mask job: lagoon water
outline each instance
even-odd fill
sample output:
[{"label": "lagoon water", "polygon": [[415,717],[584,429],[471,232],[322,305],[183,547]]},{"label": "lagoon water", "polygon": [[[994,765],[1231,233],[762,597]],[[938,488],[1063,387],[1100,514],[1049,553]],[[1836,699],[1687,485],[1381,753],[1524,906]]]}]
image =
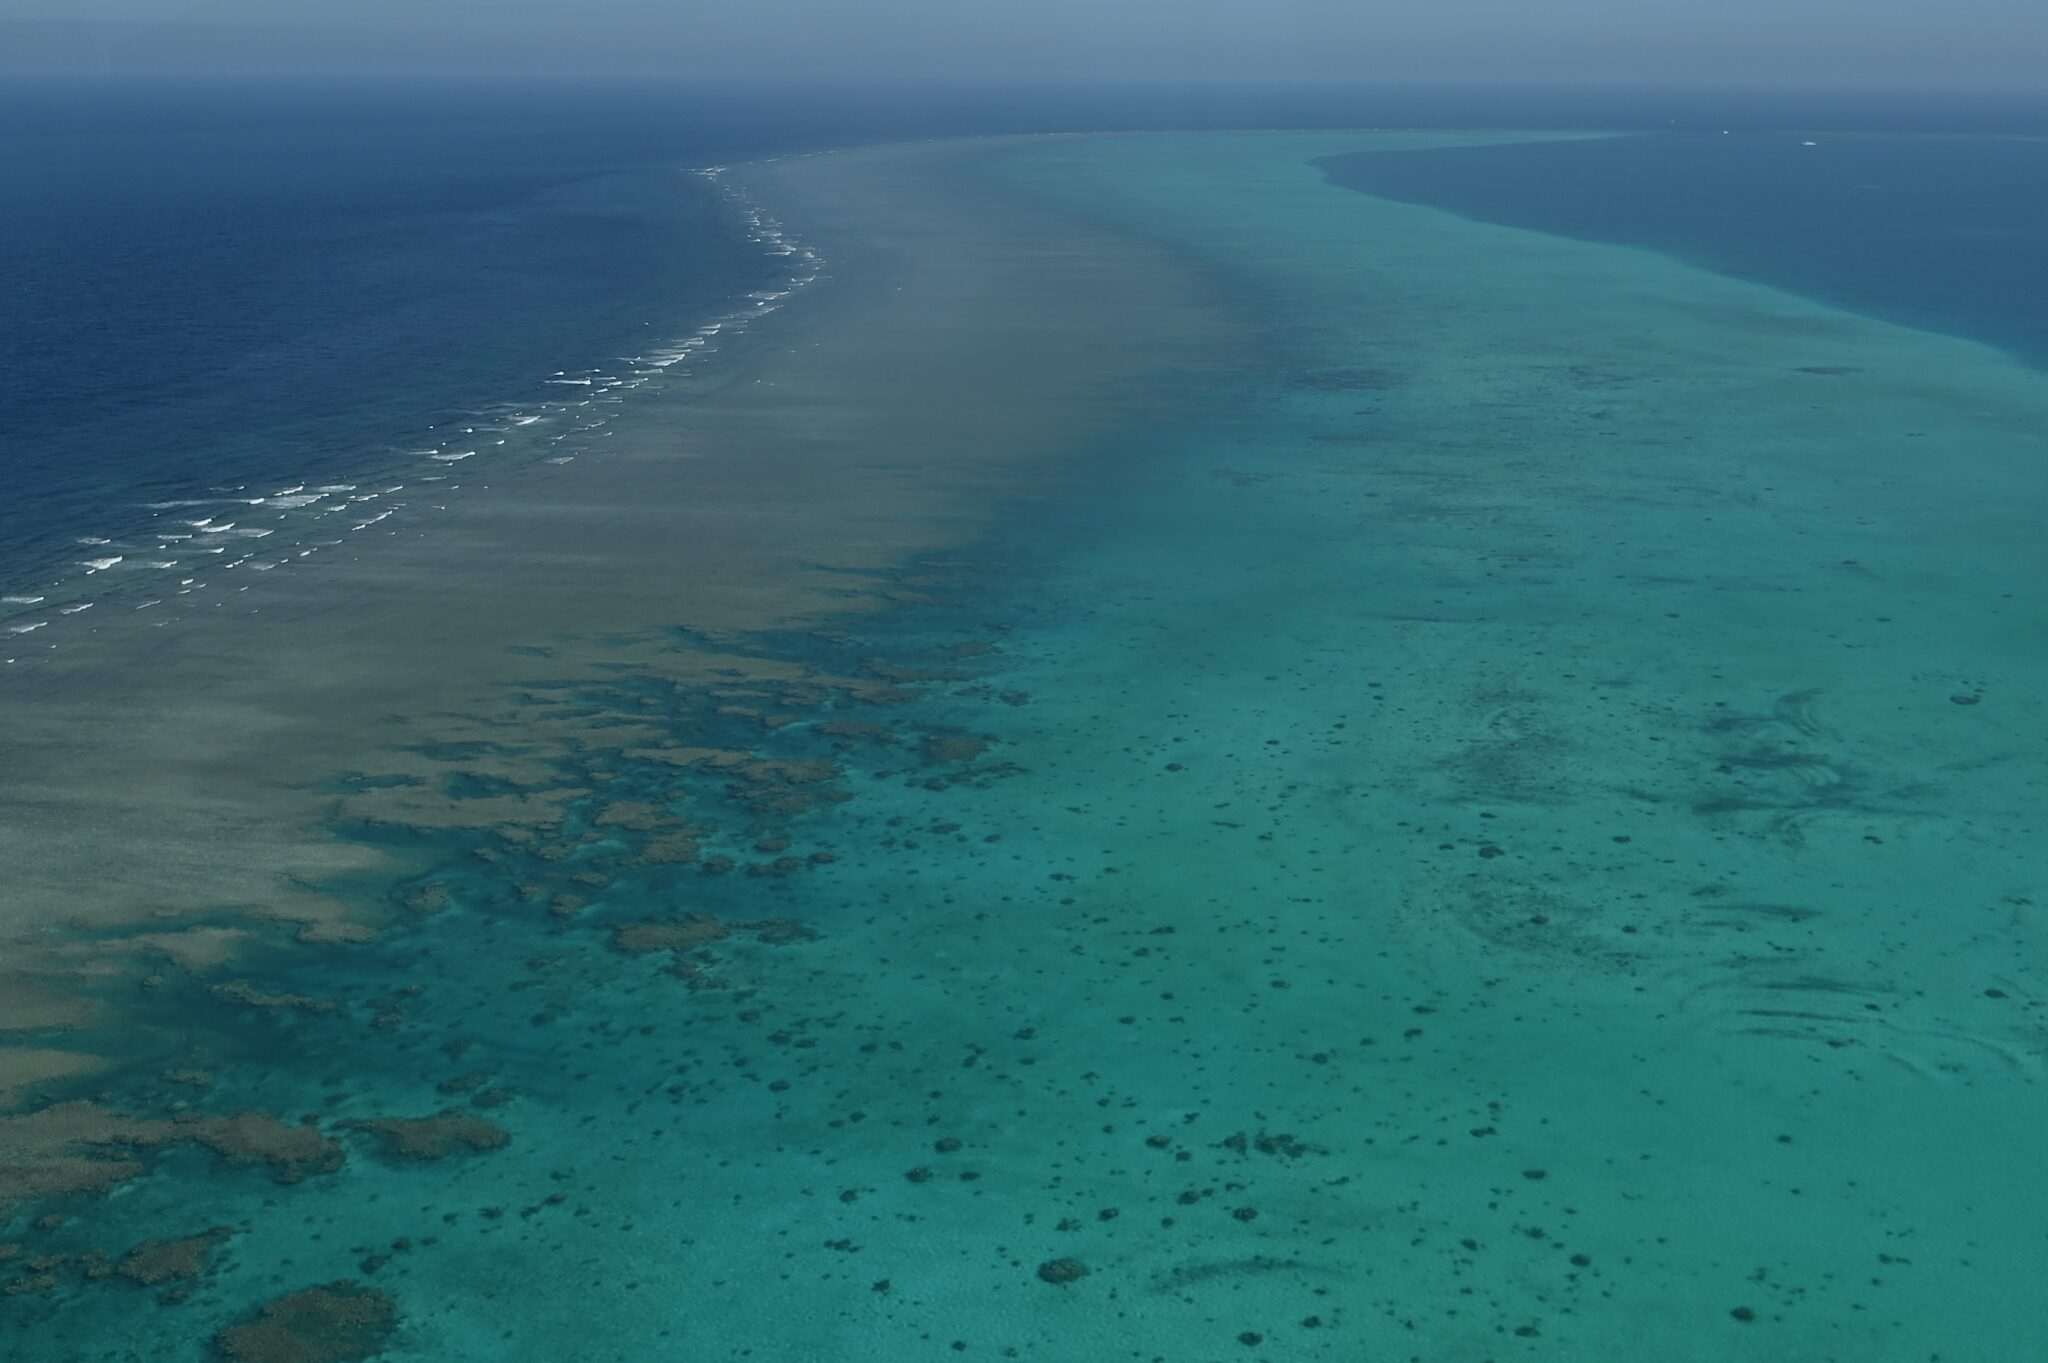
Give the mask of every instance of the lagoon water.
[{"label": "lagoon water", "polygon": [[[0,1336],[20,1358],[691,1358],[2016,1360],[2047,1332],[2044,1050],[2040,595],[2048,383],[2005,318],[1971,321],[1961,288],[1858,306],[1749,238],[1720,258],[1504,192],[1520,159],[1625,175],[1645,140],[1541,133],[1206,133],[946,142],[750,163],[729,170],[738,242],[764,224],[821,271],[692,377],[621,404],[601,455],[525,461],[318,571],[268,575],[214,618],[105,626],[7,674],[10,1062]],[[1793,136],[1711,149],[1725,195],[1773,196]],[[1854,154],[1910,180],[1927,144],[1872,141]],[[1941,227],[1889,237],[1895,289]],[[2018,195],[2010,230],[2040,234],[2038,203]]]}]

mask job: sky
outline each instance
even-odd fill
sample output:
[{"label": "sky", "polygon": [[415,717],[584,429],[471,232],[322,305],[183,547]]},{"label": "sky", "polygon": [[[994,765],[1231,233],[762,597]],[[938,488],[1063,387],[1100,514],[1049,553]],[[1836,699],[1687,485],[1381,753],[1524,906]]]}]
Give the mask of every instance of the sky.
[{"label": "sky", "polygon": [[1889,86],[2048,86],[2048,0],[1355,0],[0,0],[0,72],[271,76],[328,74],[884,80],[987,79],[1349,81],[1353,80]]}]

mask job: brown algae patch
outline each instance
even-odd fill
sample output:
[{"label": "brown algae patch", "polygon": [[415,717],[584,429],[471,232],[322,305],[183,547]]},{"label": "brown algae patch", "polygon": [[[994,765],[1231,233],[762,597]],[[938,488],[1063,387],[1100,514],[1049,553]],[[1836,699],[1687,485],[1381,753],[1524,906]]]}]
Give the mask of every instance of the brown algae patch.
[{"label": "brown algae patch", "polygon": [[249,1112],[228,1116],[183,1116],[170,1120],[143,1120],[93,1102],[73,1100],[0,1122],[0,1210],[30,1200],[79,1193],[99,1194],[144,1171],[132,1153],[184,1144],[199,1145],[235,1165],[265,1167],[280,1183],[295,1183],[309,1176],[337,1171],[345,1159],[341,1146],[312,1126],[288,1124],[269,1114]]},{"label": "brown algae patch", "polygon": [[461,1109],[450,1109],[431,1116],[416,1118],[389,1118],[356,1120],[339,1123],[343,1128],[365,1132],[376,1140],[381,1154],[389,1158],[413,1161],[433,1161],[464,1154],[482,1153],[501,1148],[510,1142],[509,1132],[493,1123]]},{"label": "brown algae patch", "polygon": [[712,972],[717,963],[705,947],[740,934],[768,946],[786,946],[816,940],[816,931],[798,920],[777,917],[748,922],[730,923],[707,914],[694,914],[679,918],[629,924],[613,929],[612,942],[614,949],[634,956],[668,951],[674,957],[668,970],[695,991],[730,988],[728,980]]},{"label": "brown algae patch", "polygon": [[972,762],[988,748],[988,740],[966,733],[934,733],[926,737],[920,749],[927,764],[935,765]]},{"label": "brown algae patch", "polygon": [[91,1019],[97,1010],[94,1002],[74,990],[61,988],[42,978],[19,971],[0,975],[0,1034],[44,1032],[77,1027]]},{"label": "brown algae patch", "polygon": [[45,1047],[10,1047],[0,1047],[0,1111],[16,1104],[22,1095],[39,1086],[80,1079],[109,1067],[113,1063],[103,1057],[82,1052]]},{"label": "brown algae patch", "polygon": [[860,671],[893,685],[899,685],[943,681],[959,681],[964,679],[953,672],[897,664],[878,659],[867,659],[862,662]]},{"label": "brown algae patch", "polygon": [[615,929],[612,940],[615,948],[629,954],[644,954],[661,951],[687,951],[728,936],[732,930],[729,925],[709,915],[695,914],[673,921],[636,923]]},{"label": "brown algae patch", "polygon": [[100,1193],[142,1172],[141,1164],[114,1151],[116,1139],[134,1124],[132,1120],[91,1103],[73,1102],[49,1107],[24,1116],[0,1119],[0,1204],[1,1214],[28,1200],[78,1193]]},{"label": "brown algae patch", "polygon": [[818,734],[839,740],[844,744],[860,740],[887,744],[896,742],[895,734],[885,726],[873,722],[847,719],[838,719],[816,725],[814,731]]},{"label": "brown algae patch", "polygon": [[294,993],[271,993],[261,990],[245,981],[234,981],[214,985],[209,992],[222,1001],[264,1010],[297,1010],[319,1015],[331,1015],[341,1010],[339,1001]]},{"label": "brown algae patch", "polygon": [[763,944],[777,946],[791,945],[816,940],[819,934],[806,924],[793,919],[777,917],[764,919],[741,925],[743,929]]},{"label": "brown algae patch", "polygon": [[288,1294],[265,1305],[255,1319],[231,1326],[214,1335],[216,1355],[233,1363],[353,1363],[381,1352],[395,1332],[399,1318],[393,1297],[346,1279]]},{"label": "brown algae patch", "polygon": [[215,969],[230,963],[242,952],[252,935],[247,929],[203,926],[195,926],[177,931],[137,935],[126,940],[133,946],[159,956],[188,971],[201,972]]},{"label": "brown algae patch", "polygon": [[263,1112],[247,1112],[224,1117],[181,1117],[168,1122],[139,1122],[136,1131],[125,1139],[128,1144],[144,1147],[191,1143],[207,1148],[232,1164],[265,1166],[280,1183],[295,1183],[308,1176],[334,1172],[341,1167],[345,1158],[340,1144],[310,1125],[291,1124]]},{"label": "brown algae patch", "polygon": [[707,915],[693,915],[679,920],[628,925],[614,931],[612,941],[614,948],[624,953],[636,955],[667,951],[674,954],[668,970],[694,990],[727,988],[727,981],[709,971],[697,948],[730,935],[730,926]]},{"label": "brown algae patch", "polygon": [[205,1272],[213,1251],[232,1234],[226,1227],[215,1227],[199,1235],[173,1240],[150,1240],[138,1245],[120,1260],[114,1271],[122,1277],[143,1286],[154,1286],[197,1278]]},{"label": "brown algae patch", "polygon": [[844,774],[836,763],[822,760],[786,760],[754,758],[729,769],[734,778],[726,791],[731,798],[759,816],[791,817],[824,804],[837,803],[850,798],[845,791],[827,788],[825,784]]}]

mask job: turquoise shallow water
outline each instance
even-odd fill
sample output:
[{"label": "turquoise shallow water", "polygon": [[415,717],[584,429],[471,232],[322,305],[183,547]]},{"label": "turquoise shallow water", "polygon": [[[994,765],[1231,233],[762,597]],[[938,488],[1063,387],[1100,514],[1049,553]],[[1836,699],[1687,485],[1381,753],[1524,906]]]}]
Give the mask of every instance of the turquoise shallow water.
[{"label": "turquoise shallow water", "polygon": [[[2047,663],[2035,625],[2043,380],[1988,348],[1880,323],[1648,254],[1475,223],[1329,186],[1311,162],[1359,138],[1214,136],[1042,143],[991,158],[989,174],[1171,246],[1236,300],[1248,330],[1230,373],[1162,379],[1138,428],[1069,460],[1065,487],[1011,504],[969,552],[902,568],[900,609],[829,632],[716,642],[811,679],[683,688],[647,674],[508,697],[504,747],[434,752],[457,796],[574,792],[557,834],[340,829],[408,849],[422,870],[387,896],[411,924],[351,953],[284,956],[264,987],[341,1008],[257,1010],[204,1107],[314,1113],[350,1161],[292,1185],[196,1159],[125,1188],[108,1206],[134,1239],[229,1227],[216,1272],[182,1302],[102,1283],[9,1303],[25,1357],[201,1358],[209,1333],[281,1291],[351,1276],[392,1293],[404,1315],[391,1358],[1218,1358],[2012,1360],[2043,1335],[2044,1200],[2032,1156],[2044,1112],[2038,785],[2027,709]],[[448,1109],[484,1115],[510,1143],[428,1164],[386,1159],[346,1119]],[[565,714],[620,732],[545,779],[514,780],[522,725]],[[683,766],[667,743],[748,752],[779,767]],[[228,1001],[166,997],[165,1027]],[[338,773],[338,797],[396,777]]]}]

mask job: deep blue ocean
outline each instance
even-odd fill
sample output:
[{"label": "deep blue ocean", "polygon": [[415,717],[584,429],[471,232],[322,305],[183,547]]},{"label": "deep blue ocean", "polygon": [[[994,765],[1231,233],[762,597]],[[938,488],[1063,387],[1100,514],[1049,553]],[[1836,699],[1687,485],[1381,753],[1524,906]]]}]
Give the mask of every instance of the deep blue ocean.
[{"label": "deep blue ocean", "polygon": [[[1634,138],[1353,158],[1334,170],[1344,183],[1494,221],[1646,246],[1846,305],[2048,357],[2048,313],[2036,306],[2048,277],[2048,143],[2011,137],[1929,138],[1904,132],[2018,133],[2048,129],[2039,102],[1996,96],[1920,101],[1671,94],[1135,88],[925,92],[318,86],[311,88],[74,84],[0,88],[0,593],[37,592],[94,558],[99,540],[134,549],[177,499],[272,494],[400,468],[462,422],[531,404],[553,375],[593,372],[694,326],[781,277],[787,265],[749,237],[741,213],[690,167],[778,152],[900,137],[1030,130],[1244,126],[1574,126],[1672,129]],[[1808,127],[1864,130],[1811,149],[1792,133]]]},{"label": "deep blue ocean", "polygon": [[661,117],[623,101],[583,100],[523,109],[510,101],[397,92],[286,93],[158,89],[90,97],[50,91],[0,141],[0,268],[9,304],[0,316],[0,529],[7,579],[73,559],[76,538],[130,532],[139,504],[226,489],[344,480],[419,446],[453,417],[533,397],[551,373],[602,364],[711,313],[773,277],[773,261],[743,234],[732,207],[686,169],[748,142],[704,118]]},{"label": "deep blue ocean", "polygon": [[2048,361],[2048,139],[2018,136],[1833,135],[1825,132],[1684,130],[1612,138],[1337,157],[1324,165],[1333,180],[1368,193],[1438,207],[1470,218],[1587,240],[1649,248],[1713,271],[1763,282],[1853,311],[1995,344],[2037,365]]}]

